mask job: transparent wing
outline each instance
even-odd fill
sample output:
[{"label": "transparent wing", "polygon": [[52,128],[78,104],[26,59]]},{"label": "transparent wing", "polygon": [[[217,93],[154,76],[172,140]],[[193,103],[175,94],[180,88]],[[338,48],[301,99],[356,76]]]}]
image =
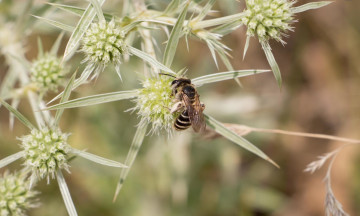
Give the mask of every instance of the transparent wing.
[{"label": "transparent wing", "polygon": [[199,99],[199,96],[196,92],[194,103],[192,103],[190,98],[185,94],[182,94],[182,98],[183,100],[190,119],[190,121],[195,132],[203,132],[206,128],[206,126],[204,118],[203,113],[202,114],[203,109]]}]

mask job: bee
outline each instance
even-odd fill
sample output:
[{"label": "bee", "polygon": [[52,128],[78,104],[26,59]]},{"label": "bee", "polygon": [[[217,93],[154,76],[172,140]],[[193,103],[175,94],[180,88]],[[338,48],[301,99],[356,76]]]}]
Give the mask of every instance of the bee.
[{"label": "bee", "polygon": [[192,84],[190,79],[183,77],[176,77],[169,74],[162,74],[167,75],[175,78],[171,83],[172,90],[172,94],[175,98],[175,103],[170,111],[171,113],[178,112],[182,112],[175,120],[173,125],[175,129],[180,131],[189,128],[191,125],[195,132],[203,132],[206,128],[206,126],[203,114],[203,110],[205,109],[205,105],[200,102],[199,95],[194,85]]}]

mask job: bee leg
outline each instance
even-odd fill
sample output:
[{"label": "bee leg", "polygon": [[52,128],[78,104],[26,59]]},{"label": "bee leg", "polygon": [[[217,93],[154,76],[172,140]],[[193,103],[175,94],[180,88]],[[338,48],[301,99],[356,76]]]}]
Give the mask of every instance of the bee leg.
[{"label": "bee leg", "polygon": [[203,103],[199,104],[201,105],[202,112],[205,108],[205,104]]},{"label": "bee leg", "polygon": [[178,111],[184,107],[184,103],[182,101],[178,101],[180,102],[175,103],[172,108],[171,107],[170,113],[173,113]]}]

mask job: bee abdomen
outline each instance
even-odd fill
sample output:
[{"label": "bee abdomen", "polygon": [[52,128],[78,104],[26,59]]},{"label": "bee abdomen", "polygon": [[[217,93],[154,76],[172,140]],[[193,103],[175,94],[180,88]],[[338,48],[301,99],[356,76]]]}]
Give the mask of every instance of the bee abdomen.
[{"label": "bee abdomen", "polygon": [[177,130],[184,130],[190,127],[191,125],[190,119],[186,110],[184,111],[183,111],[175,121],[174,124],[174,128]]}]

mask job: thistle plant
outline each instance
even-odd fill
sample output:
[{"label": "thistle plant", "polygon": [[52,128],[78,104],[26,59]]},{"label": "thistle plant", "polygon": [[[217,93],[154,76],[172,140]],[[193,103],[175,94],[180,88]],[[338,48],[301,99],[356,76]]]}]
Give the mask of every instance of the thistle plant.
[{"label": "thistle plant", "polygon": [[[64,4],[50,3],[45,6],[37,7],[29,0],[22,16],[18,17],[17,24],[10,24],[11,28],[0,27],[0,50],[4,56],[9,68],[0,88],[0,104],[10,112],[10,127],[16,118],[29,129],[28,133],[19,138],[21,151],[0,160],[0,168],[18,160],[22,160],[24,169],[29,176],[17,173],[11,175],[6,173],[0,181],[0,194],[7,194],[0,197],[0,215],[23,215],[26,208],[35,207],[33,199],[37,193],[32,190],[36,183],[44,179],[50,184],[52,179],[56,179],[69,215],[78,215],[63,174],[64,170],[70,174],[71,158],[81,157],[106,166],[122,168],[115,192],[114,201],[117,197],[137,156],[145,137],[150,136],[160,137],[165,135],[169,141],[176,132],[173,126],[181,111],[171,112],[177,101],[171,83],[177,78],[183,77],[189,78],[194,88],[199,89],[205,85],[250,76],[264,74],[272,70],[256,69],[236,70],[231,63],[231,48],[222,41],[224,36],[236,30],[242,26],[246,27],[246,40],[243,55],[244,59],[252,37],[258,38],[280,88],[282,84],[280,70],[272,53],[269,43],[272,39],[285,45],[287,34],[295,29],[295,14],[329,5],[329,1],[309,3],[297,7],[295,1],[283,0],[245,0],[246,7],[240,12],[226,16],[212,18],[214,0],[208,0],[203,4],[190,0],[184,1],[172,0],[164,10],[147,7],[143,0],[134,1],[124,0],[123,12],[115,15],[111,13],[104,13],[102,9],[105,0],[91,0],[86,9]],[[70,145],[69,132],[61,130],[59,125],[64,109],[85,107],[122,100],[130,100],[134,105],[129,109],[138,120],[138,125],[124,164],[82,151]],[[223,72],[219,72],[192,77],[193,67],[181,65],[189,70],[186,75],[183,70],[178,71],[173,63],[178,54],[178,44],[183,38],[190,51],[189,39],[199,40],[208,47],[215,66],[219,70],[218,57],[227,69]],[[40,23],[46,23],[62,30],[49,52],[44,52],[40,38],[38,42],[38,56],[32,62],[25,58],[25,43],[20,38],[26,32],[30,32],[32,26],[25,20],[29,14]],[[89,83],[100,75],[112,77],[110,64],[114,66],[121,89],[129,83],[121,74],[127,73],[136,74],[140,80],[137,87],[71,99],[70,94],[81,85]],[[217,120],[205,109],[203,114],[208,129],[228,140],[274,165],[279,167],[266,153],[243,137],[255,129],[247,127],[240,132],[227,124]],[[333,194],[330,182],[330,169],[337,152],[331,153],[309,166],[306,170],[314,172],[332,158],[325,180],[327,189],[326,207],[327,215],[347,215]],[[36,123],[35,125],[16,109],[24,97],[29,101]],[[51,8],[59,10],[51,12],[61,18],[71,14],[79,17],[78,22],[67,22],[43,15]],[[122,69],[131,64],[135,55],[144,65],[144,70],[136,72]],[[68,67],[73,63],[75,53],[80,53],[82,69],[69,73]],[[63,35],[69,36],[64,52],[61,57],[57,57]],[[167,36],[166,42],[160,40],[153,30],[157,30]],[[56,93],[55,97],[48,99],[49,92]],[[49,110],[56,110],[54,116]],[[13,34],[17,37],[7,37]]]},{"label": "thistle plant", "polygon": [[12,174],[5,170],[5,173],[0,176],[0,216],[21,216],[25,215],[26,211],[31,208],[37,207],[38,204],[36,198],[35,198],[38,192],[31,189],[29,190],[30,181],[25,171],[21,172],[16,172]]},{"label": "thistle plant", "polygon": [[[69,215],[77,215],[76,210],[71,198],[69,191],[62,173],[63,168],[69,173],[69,160],[70,156],[79,156],[102,165],[121,168],[126,168],[128,167],[118,162],[76,149],[70,146],[67,142],[68,134],[62,133],[58,126],[59,121],[63,113],[63,109],[58,110],[54,118],[49,123],[48,121],[49,127],[43,126],[37,128],[24,116],[13,107],[4,101],[0,99],[1,104],[11,112],[23,124],[30,129],[30,134],[24,136],[20,138],[22,151],[20,151],[1,160],[0,161],[0,168],[4,167],[9,164],[19,159],[23,160],[24,169],[30,172],[31,178],[30,176],[29,188],[38,181],[46,177],[48,185],[50,182],[50,177],[56,178]],[[70,94],[75,77],[74,75],[66,87],[64,97],[62,97],[62,102],[66,101]]]}]

